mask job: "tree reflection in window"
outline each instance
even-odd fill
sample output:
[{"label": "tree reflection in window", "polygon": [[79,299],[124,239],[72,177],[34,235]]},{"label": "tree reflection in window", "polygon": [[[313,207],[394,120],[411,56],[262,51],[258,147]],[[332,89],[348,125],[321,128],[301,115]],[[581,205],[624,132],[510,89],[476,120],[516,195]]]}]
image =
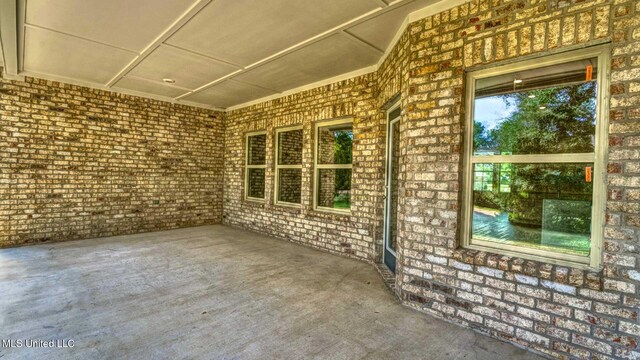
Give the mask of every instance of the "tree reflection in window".
[{"label": "tree reflection in window", "polygon": [[596,58],[485,78],[476,80],[472,163],[473,211],[471,236],[475,239],[584,255],[590,253],[591,215],[593,188],[589,173],[595,157],[579,158],[583,154],[595,154],[597,82],[585,74],[585,69],[595,72]]}]

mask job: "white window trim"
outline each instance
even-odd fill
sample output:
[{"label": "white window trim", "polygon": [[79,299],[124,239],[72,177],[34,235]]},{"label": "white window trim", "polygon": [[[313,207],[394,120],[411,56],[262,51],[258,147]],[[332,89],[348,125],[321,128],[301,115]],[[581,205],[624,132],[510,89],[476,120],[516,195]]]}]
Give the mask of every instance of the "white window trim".
[{"label": "white window trim", "polygon": [[[266,190],[266,156],[265,159],[265,164],[261,165],[249,165],[249,140],[251,136],[266,135],[266,131],[258,131],[256,132],[252,132],[245,135],[245,191],[244,190],[245,200],[248,201],[264,203],[266,195],[265,193],[265,197],[261,198],[249,197],[249,169],[265,169],[265,192]],[[266,141],[265,143],[265,156],[266,154]]]},{"label": "white window trim", "polygon": [[[501,66],[469,72],[466,77],[466,119],[463,164],[464,173],[463,182],[463,209],[462,214],[461,245],[465,248],[491,252],[548,263],[584,269],[601,269],[606,194],[606,162],[608,147],[610,54],[610,48],[605,45],[566,52]],[[520,155],[473,156],[473,132],[475,80],[503,74],[579,60],[598,57],[597,90],[597,118],[594,153],[586,154]],[[530,163],[569,162],[594,162],[593,181],[591,248],[590,256],[582,256],[496,243],[471,238],[471,229],[473,189],[473,163],[488,162],[505,162],[516,163],[525,161]]]},{"label": "white window trim", "polygon": [[[279,128],[275,130],[275,157],[274,161],[275,165],[275,178],[274,185],[275,183],[274,195],[274,205],[298,208],[302,208],[302,203],[294,203],[286,202],[278,200],[280,188],[279,187],[279,175],[280,169],[300,169],[302,173],[302,164],[290,165],[281,165],[278,163],[279,159],[279,142],[280,138],[279,135],[280,133],[303,129],[302,125]],[[302,193],[302,183],[301,185],[301,195]],[[302,150],[303,155],[304,154],[304,150]],[[303,146],[304,148],[304,141]]]},{"label": "white window trim", "polygon": [[[353,118],[344,118],[335,120],[316,122],[314,129],[314,178],[313,201],[313,209],[317,211],[324,212],[346,215],[351,214],[351,208],[347,209],[340,209],[318,206],[317,201],[317,194],[319,187],[319,174],[321,169],[352,169],[352,164],[319,164],[318,161],[319,129],[323,127],[345,124],[353,124]],[[353,179],[353,173],[351,175]]]}]

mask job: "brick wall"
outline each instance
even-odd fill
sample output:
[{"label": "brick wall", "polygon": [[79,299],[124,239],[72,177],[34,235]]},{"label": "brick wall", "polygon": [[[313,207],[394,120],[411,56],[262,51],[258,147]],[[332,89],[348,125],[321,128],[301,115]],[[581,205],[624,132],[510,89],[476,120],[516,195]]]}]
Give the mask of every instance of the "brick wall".
[{"label": "brick wall", "polygon": [[218,223],[222,218],[223,113],[75,86],[29,78],[23,82],[0,79],[0,246],[89,238]]},{"label": "brick wall", "polygon": [[[225,184],[225,223],[262,231],[321,248],[374,261],[380,260],[384,178],[385,125],[384,110],[391,100],[399,97],[403,108],[400,126],[398,225],[399,252],[396,291],[406,305],[552,357],[563,358],[640,358],[638,346],[640,301],[639,241],[640,235],[640,63],[640,3],[636,1],[574,0],[476,0],[410,24],[378,72],[230,112],[227,121]],[[466,70],[611,42],[612,61],[606,218],[603,270],[581,270],[460,248],[461,174],[464,115],[464,76]],[[242,201],[242,136],[247,131],[268,130],[268,146],[273,146],[273,127],[303,123],[305,131],[302,210],[291,211],[273,206],[270,202],[257,206]],[[337,217],[314,213],[310,207],[312,160],[312,123],[316,120],[354,115],[353,216]],[[267,161],[267,193],[272,192],[272,159]]]},{"label": "brick wall", "polygon": [[[375,95],[375,73],[356,78],[233,111],[227,112],[227,125],[225,143],[225,174],[224,223],[266,233],[337,253],[359,258],[373,260],[375,232],[378,231],[376,217],[380,213],[383,172],[383,156],[380,145],[380,126],[383,113],[377,109]],[[315,122],[347,116],[354,117],[354,136],[353,159],[354,163],[351,216],[346,216],[319,212],[312,209],[313,161],[313,132]],[[275,129],[295,125],[303,125],[302,178],[301,209],[274,205]],[[243,139],[246,133],[259,130],[267,130],[267,163],[265,204],[259,204],[243,200],[244,172],[244,146]]]},{"label": "brick wall", "polygon": [[[32,79],[25,82],[2,81],[0,91],[0,215],[0,245],[94,237],[218,222],[224,205],[224,222],[363,260],[379,262],[381,254],[384,194],[385,110],[393,99],[400,99],[403,111],[400,123],[398,165],[398,262],[396,290],[405,305],[557,358],[640,358],[638,343],[640,335],[640,268],[640,2],[628,0],[476,0],[410,24],[377,72],[228,112],[223,130],[223,115],[215,112]],[[466,70],[602,43],[611,43],[612,65],[605,239],[602,271],[586,271],[460,248],[461,170],[464,121],[464,75]],[[318,121],[353,116],[354,141],[351,216],[324,213],[312,210],[314,124]],[[303,125],[301,208],[274,206],[275,128]],[[245,134],[261,130],[267,130],[265,204],[244,201]],[[221,186],[224,170],[224,196]]]},{"label": "brick wall", "polygon": [[[637,138],[640,131],[640,99],[632,88],[640,77],[640,3],[629,1],[476,1],[409,25],[411,54],[408,102],[401,137],[405,165],[420,164],[405,173],[400,211],[400,266],[397,282],[402,297],[410,306],[555,357],[598,358],[637,358],[640,333],[638,283],[638,197],[632,197],[640,185],[637,177],[640,161]],[[474,67],[612,41],[611,110],[607,215],[605,233],[604,269],[600,272],[585,271],[459,248],[462,135],[464,126],[464,71]]]}]

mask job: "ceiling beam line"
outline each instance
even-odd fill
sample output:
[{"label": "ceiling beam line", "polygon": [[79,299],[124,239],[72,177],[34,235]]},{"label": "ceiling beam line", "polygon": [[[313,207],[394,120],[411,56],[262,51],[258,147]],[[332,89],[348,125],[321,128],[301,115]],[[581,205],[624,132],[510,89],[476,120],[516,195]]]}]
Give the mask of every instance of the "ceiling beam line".
[{"label": "ceiling beam line", "polygon": [[99,41],[72,34],[53,29],[32,24],[28,23],[24,23],[24,28],[29,29],[34,29],[41,30],[54,33],[59,34],[66,37],[70,37],[76,39],[97,44],[108,47],[116,49],[133,54],[139,54],[132,50],[113,45]]},{"label": "ceiling beam line", "polygon": [[193,17],[213,0],[200,0],[194,4],[186,11],[153,41],[135,58],[128,64],[106,84],[106,87],[110,88],[126,75],[164,42],[183,26]]},{"label": "ceiling beam line", "polygon": [[378,8],[340,25],[324,32],[304,40],[290,47],[269,56],[242,68],[241,69],[210,82],[188,93],[176,97],[176,99],[180,99],[189,95],[194,94],[207,89],[225,80],[258,66],[274,60],[287,54],[291,53],[315,42],[337,33],[350,26],[357,21],[363,21],[373,14],[378,13],[382,8],[378,7]]},{"label": "ceiling beam line", "polygon": [[234,63],[224,60],[213,57],[209,55],[205,54],[192,50],[181,47],[174,44],[164,43],[161,45],[164,47],[173,48],[181,51],[190,53],[207,59],[207,60],[211,60],[213,62],[217,62],[221,64],[227,65],[240,69],[242,68],[242,65]]},{"label": "ceiling beam line", "polygon": [[[383,62],[385,61],[390,53],[397,44],[401,35],[406,31],[409,23],[416,21],[460,5],[469,0],[447,0],[436,2],[436,3],[410,13],[406,16],[402,24],[393,39],[388,45],[383,55],[380,59],[377,64],[349,73],[340,75],[333,78],[325,79],[317,82],[301,86],[297,88],[287,90],[279,94],[276,94],[261,98],[256,99],[243,103],[231,106],[225,109],[228,112],[248,106],[275,99],[302,91],[348,79],[378,70]],[[415,0],[399,0],[389,3],[392,5],[396,5],[400,3],[406,4]]]},{"label": "ceiling beam line", "polygon": [[244,70],[240,69],[233,72],[204,85],[198,88],[181,95],[175,98],[175,100],[179,100],[187,96],[191,95],[222,82],[238,74],[244,72],[242,71]]},{"label": "ceiling beam line", "polygon": [[383,0],[375,0],[380,6],[387,7],[389,4]]},{"label": "ceiling beam line", "polygon": [[0,0],[0,32],[4,69],[5,73],[10,76],[15,77],[19,76],[18,61],[18,50],[17,27],[17,4],[15,0]]},{"label": "ceiling beam line", "polygon": [[[226,75],[202,86],[188,93],[176,97],[176,99],[180,99],[207,89],[225,80],[256,67],[264,64],[286,55],[335,34],[343,32],[347,29],[366,21],[388,11],[395,9],[401,4],[406,4],[415,0],[397,0],[387,5],[385,1],[383,6],[381,5],[375,9],[326,31],[309,38],[281,51],[262,59],[243,68],[231,74]],[[374,47],[376,51],[385,52]]]},{"label": "ceiling beam line", "polygon": [[229,79],[229,81],[239,83],[245,85],[252,86],[250,87],[255,87],[269,91],[273,92],[277,94],[281,94],[283,92],[282,91],[255,84],[250,83],[240,80],[233,78],[234,79]]},{"label": "ceiling beam line", "polygon": [[376,46],[352,33],[345,29],[342,32],[344,35],[353,41],[363,44],[369,47],[376,52],[377,52],[381,55],[384,54],[384,50],[381,49]]}]

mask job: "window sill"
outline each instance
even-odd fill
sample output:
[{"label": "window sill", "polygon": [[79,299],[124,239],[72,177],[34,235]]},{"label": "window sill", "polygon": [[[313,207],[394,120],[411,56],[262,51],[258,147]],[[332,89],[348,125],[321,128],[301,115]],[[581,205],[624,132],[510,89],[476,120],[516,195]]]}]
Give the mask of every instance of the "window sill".
[{"label": "window sill", "polygon": [[272,203],[272,208],[280,210],[289,211],[289,212],[298,213],[302,210],[302,205],[300,204],[280,203],[274,203],[273,205]]},{"label": "window sill", "polygon": [[344,216],[350,216],[351,214],[351,209],[344,209],[344,210],[328,208],[329,207],[317,207],[313,209],[314,212],[337,215]]},{"label": "window sill", "polygon": [[302,206],[302,205],[297,203],[279,202],[275,202],[274,205],[283,207],[296,208],[301,208]]},{"label": "window sill", "polygon": [[520,258],[477,250],[465,248],[457,248],[453,254],[453,258],[460,262],[472,265],[482,266],[525,275],[562,284],[573,286],[577,288],[586,288],[601,291],[603,286],[603,275],[602,271],[596,271],[584,268],[580,268],[553,264],[532,260],[527,260]]},{"label": "window sill", "polygon": [[243,202],[245,204],[252,206],[258,206],[263,207],[265,204],[265,200],[261,199],[259,199],[245,198]]},{"label": "window sill", "polygon": [[521,258],[538,262],[585,270],[598,271],[595,267],[589,267],[590,256],[581,256],[567,253],[565,254],[558,252],[533,248],[529,248],[518,246],[511,244],[499,244],[489,241],[473,238],[470,245],[462,245],[466,248],[491,253],[495,253],[516,258]]},{"label": "window sill", "polygon": [[318,218],[336,220],[342,221],[346,221],[350,220],[352,215],[351,211],[334,211],[321,209],[315,208],[317,209],[312,209],[309,213],[310,215]]}]

